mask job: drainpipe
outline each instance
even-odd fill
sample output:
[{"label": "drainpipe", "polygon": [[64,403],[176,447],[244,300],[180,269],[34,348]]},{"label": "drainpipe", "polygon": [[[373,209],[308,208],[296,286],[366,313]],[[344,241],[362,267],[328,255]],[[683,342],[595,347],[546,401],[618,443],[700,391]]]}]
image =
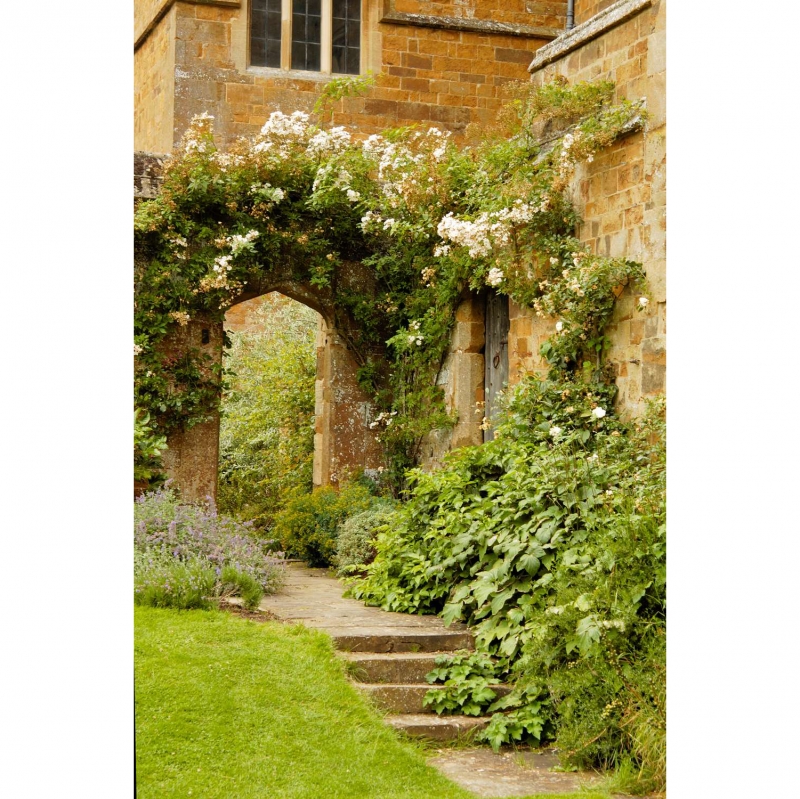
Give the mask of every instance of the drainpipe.
[{"label": "drainpipe", "polygon": [[566,31],[573,28],[575,24],[574,19],[574,0],[568,0],[567,5]]}]

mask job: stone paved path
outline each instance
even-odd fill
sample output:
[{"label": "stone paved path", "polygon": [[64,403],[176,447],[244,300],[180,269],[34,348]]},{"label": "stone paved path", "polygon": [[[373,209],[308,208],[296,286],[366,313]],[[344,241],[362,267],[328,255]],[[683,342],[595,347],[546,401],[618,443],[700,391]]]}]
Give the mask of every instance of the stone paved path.
[{"label": "stone paved path", "polygon": [[[363,669],[368,684],[358,683],[381,708],[397,713],[386,717],[397,729],[431,738],[450,738],[486,721],[462,717],[438,717],[421,707],[421,698],[430,686],[424,683],[424,676],[437,652],[472,647],[472,638],[466,626],[455,624],[446,629],[440,618],[386,612],[343,597],[344,586],[326,570],[309,568],[294,562],[288,566],[286,584],[281,591],[262,600],[260,607],[286,622],[299,623],[331,634],[342,656]],[[437,749],[428,761],[446,776],[479,797],[498,799],[531,795],[569,793],[592,781],[592,775],[549,771],[559,761],[553,752],[522,751],[494,753],[487,747]]]},{"label": "stone paved path", "polygon": [[377,636],[394,635],[405,636],[432,635],[458,632],[467,635],[467,629],[464,625],[454,624],[446,628],[438,617],[386,612],[374,607],[368,607],[359,601],[343,597],[344,586],[326,569],[312,569],[297,563],[289,563],[286,584],[281,592],[265,597],[259,606],[285,621],[300,623],[310,627],[323,630],[334,637],[373,634]]}]

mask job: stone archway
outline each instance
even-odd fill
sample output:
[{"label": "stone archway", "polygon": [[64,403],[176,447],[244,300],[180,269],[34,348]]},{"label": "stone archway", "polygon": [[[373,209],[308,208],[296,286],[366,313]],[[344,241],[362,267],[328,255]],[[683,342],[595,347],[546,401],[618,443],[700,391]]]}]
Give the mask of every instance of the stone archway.
[{"label": "stone archway", "polygon": [[[375,294],[374,275],[360,263],[352,262],[337,270],[335,282],[326,286],[318,286],[297,276],[291,265],[286,265],[282,273],[275,271],[246,285],[233,305],[273,292],[278,292],[317,311],[322,319],[317,342],[317,373],[315,402],[314,485],[336,485],[343,476],[357,469],[376,469],[384,465],[383,450],[374,431],[369,428],[372,412],[370,397],[358,386],[357,371],[361,365],[353,340],[354,323],[333,301],[338,290]],[[162,454],[165,468],[186,501],[201,501],[208,497],[216,499],[219,451],[219,412],[214,410],[206,421],[168,434],[168,449]],[[221,367],[223,355],[223,321],[197,318],[182,327],[176,325],[160,346],[165,354],[179,356],[192,348],[208,356],[205,377],[212,377]],[[136,152],[134,160],[134,202],[155,197],[160,190],[163,163],[168,156]]]},{"label": "stone archway", "polygon": [[[376,469],[384,465],[383,451],[376,433],[369,426],[373,413],[371,399],[358,384],[357,374],[360,364],[352,346],[348,344],[348,321],[338,313],[333,301],[334,287],[320,288],[294,279],[289,275],[273,275],[269,280],[246,286],[232,306],[272,292],[278,292],[315,310],[321,316],[317,340],[317,373],[315,389],[314,486],[335,485],[348,474],[360,469]],[[219,451],[219,413],[215,411],[209,420],[169,435],[164,460],[165,469],[187,501],[201,501],[208,497],[216,499]],[[184,327],[175,328],[164,344],[166,350],[178,354],[194,347],[208,357],[207,368],[209,374],[223,363],[223,322],[194,319]],[[358,264],[353,264],[339,279],[347,286],[357,285],[361,288],[371,280],[370,274]]]}]

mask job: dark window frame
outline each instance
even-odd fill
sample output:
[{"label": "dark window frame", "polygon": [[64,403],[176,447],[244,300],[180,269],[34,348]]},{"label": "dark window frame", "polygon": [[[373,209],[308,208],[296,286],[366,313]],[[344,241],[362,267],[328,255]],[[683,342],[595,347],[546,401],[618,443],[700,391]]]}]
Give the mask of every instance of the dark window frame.
[{"label": "dark window frame", "polygon": [[[288,0],[250,0],[248,11],[248,67],[265,68],[286,71],[310,72],[325,75],[360,75],[362,68],[362,36],[364,0]],[[289,25],[285,26],[284,6],[288,8]],[[290,42],[282,40],[287,27]],[[322,41],[326,32],[331,41]],[[325,18],[326,10],[330,16]]]}]

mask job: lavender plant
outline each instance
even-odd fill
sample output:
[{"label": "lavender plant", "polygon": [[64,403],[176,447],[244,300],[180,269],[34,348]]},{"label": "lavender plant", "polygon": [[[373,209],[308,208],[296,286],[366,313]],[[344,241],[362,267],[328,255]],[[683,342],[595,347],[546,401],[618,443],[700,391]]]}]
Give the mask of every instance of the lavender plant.
[{"label": "lavender plant", "polygon": [[269,552],[270,542],[262,540],[253,535],[249,525],[219,514],[211,500],[204,506],[181,504],[177,495],[168,485],[138,498],[134,506],[134,545],[135,603],[179,607],[208,607],[224,596],[240,596],[248,608],[256,607],[264,593],[272,593],[281,585],[284,575],[283,553]]}]

